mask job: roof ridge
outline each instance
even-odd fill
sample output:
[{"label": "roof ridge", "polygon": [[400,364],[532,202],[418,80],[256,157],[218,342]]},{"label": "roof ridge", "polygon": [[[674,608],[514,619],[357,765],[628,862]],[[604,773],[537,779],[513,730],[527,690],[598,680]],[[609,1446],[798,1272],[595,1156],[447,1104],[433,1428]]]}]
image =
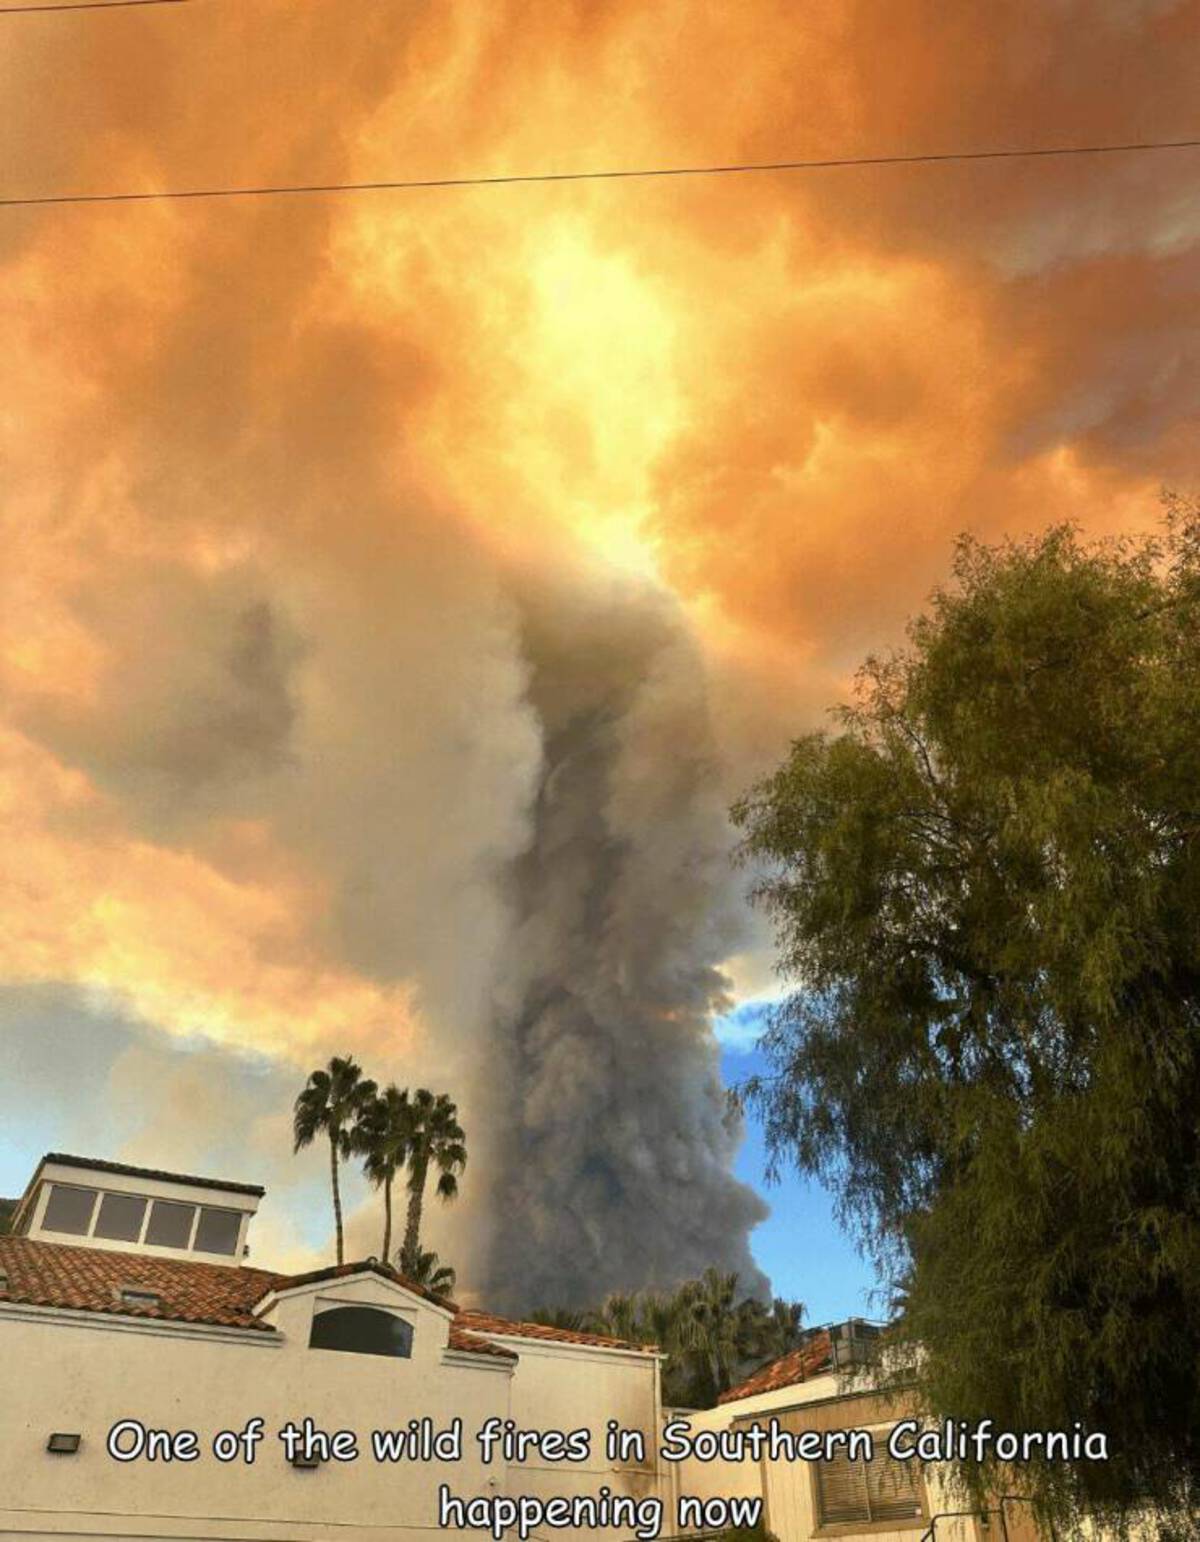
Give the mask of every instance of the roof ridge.
[{"label": "roof ridge", "polygon": [[642,1354],[658,1348],[610,1335],[563,1328],[522,1319],[509,1318],[482,1308],[459,1308],[459,1317],[463,1319],[474,1317],[487,1319],[493,1326],[478,1325],[479,1331],[494,1333],[503,1336],[506,1332],[513,1336],[604,1348],[608,1347],[625,1349]]},{"label": "roof ridge", "polygon": [[320,1282],[325,1279],[342,1278],[361,1272],[371,1272],[386,1278],[435,1305],[445,1309],[456,1317],[462,1309],[452,1300],[442,1296],[375,1257],[364,1259],[326,1266],[292,1275],[280,1275],[279,1280],[287,1282],[288,1287]]},{"label": "roof ridge", "polygon": [[212,1178],[191,1174],[185,1174],[100,1158],[90,1158],[62,1152],[47,1152],[40,1160],[34,1176],[48,1163],[112,1173],[118,1175],[146,1177],[157,1181],[176,1182],[186,1185],[249,1195],[262,1198],[266,1192],[263,1186],[244,1182]]}]

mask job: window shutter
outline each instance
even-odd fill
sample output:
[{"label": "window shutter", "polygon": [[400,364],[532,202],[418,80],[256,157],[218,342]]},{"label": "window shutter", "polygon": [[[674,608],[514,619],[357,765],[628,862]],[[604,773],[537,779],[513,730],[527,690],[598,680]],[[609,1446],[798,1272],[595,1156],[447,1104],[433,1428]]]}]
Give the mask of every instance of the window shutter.
[{"label": "window shutter", "polygon": [[827,1525],[869,1520],[870,1516],[864,1467],[861,1461],[850,1461],[845,1453],[838,1453],[829,1460],[817,1462],[816,1467],[820,1523]]},{"label": "window shutter", "polygon": [[912,1460],[901,1461],[877,1449],[874,1459],[866,1464],[866,1480],[871,1520],[907,1519],[921,1516],[921,1506],[917,1483],[916,1463]]},{"label": "window shutter", "polygon": [[899,1461],[878,1448],[872,1461],[851,1460],[843,1453],[815,1464],[819,1524],[824,1525],[908,1520],[921,1517],[922,1509],[915,1463]]}]

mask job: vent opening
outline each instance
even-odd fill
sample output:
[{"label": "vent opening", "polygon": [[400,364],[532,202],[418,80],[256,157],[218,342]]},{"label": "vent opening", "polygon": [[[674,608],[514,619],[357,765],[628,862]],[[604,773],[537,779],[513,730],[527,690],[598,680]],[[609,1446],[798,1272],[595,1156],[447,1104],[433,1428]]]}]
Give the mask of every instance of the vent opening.
[{"label": "vent opening", "polygon": [[163,1306],[163,1298],[159,1293],[143,1287],[126,1286],[117,1288],[115,1294],[120,1304],[137,1308],[157,1310]]}]

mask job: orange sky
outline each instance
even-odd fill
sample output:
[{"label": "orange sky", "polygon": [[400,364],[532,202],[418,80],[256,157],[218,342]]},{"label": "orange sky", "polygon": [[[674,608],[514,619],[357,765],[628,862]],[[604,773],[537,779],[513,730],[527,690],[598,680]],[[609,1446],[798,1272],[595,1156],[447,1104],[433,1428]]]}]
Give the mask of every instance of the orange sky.
[{"label": "orange sky", "polygon": [[[659,606],[671,636],[646,667],[648,706],[621,719],[622,778],[604,796],[643,833],[663,828],[652,806],[681,753],[708,771],[662,806],[690,808],[661,863],[724,858],[720,811],[728,797],[839,695],[864,651],[889,644],[942,572],[956,532],[1024,532],[1065,517],[1102,531],[1152,522],[1160,485],[1197,486],[1199,153],[234,202],[0,211],[5,556],[0,571],[0,802],[7,826],[0,978],[13,988],[51,980],[98,993],[158,1032],[298,1064],[349,1044],[401,1074],[431,1062],[468,1082],[517,947],[534,953],[504,876],[528,853],[558,708],[640,655],[641,605]],[[1200,5],[1159,0],[988,6],[915,0],[802,7],[780,0],[404,5],[388,0],[198,0],[194,5],[4,22],[2,183],[7,194],[475,174],[1174,138],[1198,132]],[[740,881],[720,870],[695,903],[698,969],[755,946],[736,914]],[[761,952],[734,987],[762,977]]]}]

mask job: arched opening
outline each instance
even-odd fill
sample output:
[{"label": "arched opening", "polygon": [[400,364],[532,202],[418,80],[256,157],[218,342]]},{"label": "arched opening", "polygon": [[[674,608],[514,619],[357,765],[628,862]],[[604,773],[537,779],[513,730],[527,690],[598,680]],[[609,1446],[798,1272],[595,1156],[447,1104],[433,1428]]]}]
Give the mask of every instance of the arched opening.
[{"label": "arched opening", "polygon": [[354,1353],[381,1355],[396,1358],[410,1358],[414,1328],[407,1321],[379,1308],[349,1305],[325,1309],[314,1314],[308,1347]]}]

